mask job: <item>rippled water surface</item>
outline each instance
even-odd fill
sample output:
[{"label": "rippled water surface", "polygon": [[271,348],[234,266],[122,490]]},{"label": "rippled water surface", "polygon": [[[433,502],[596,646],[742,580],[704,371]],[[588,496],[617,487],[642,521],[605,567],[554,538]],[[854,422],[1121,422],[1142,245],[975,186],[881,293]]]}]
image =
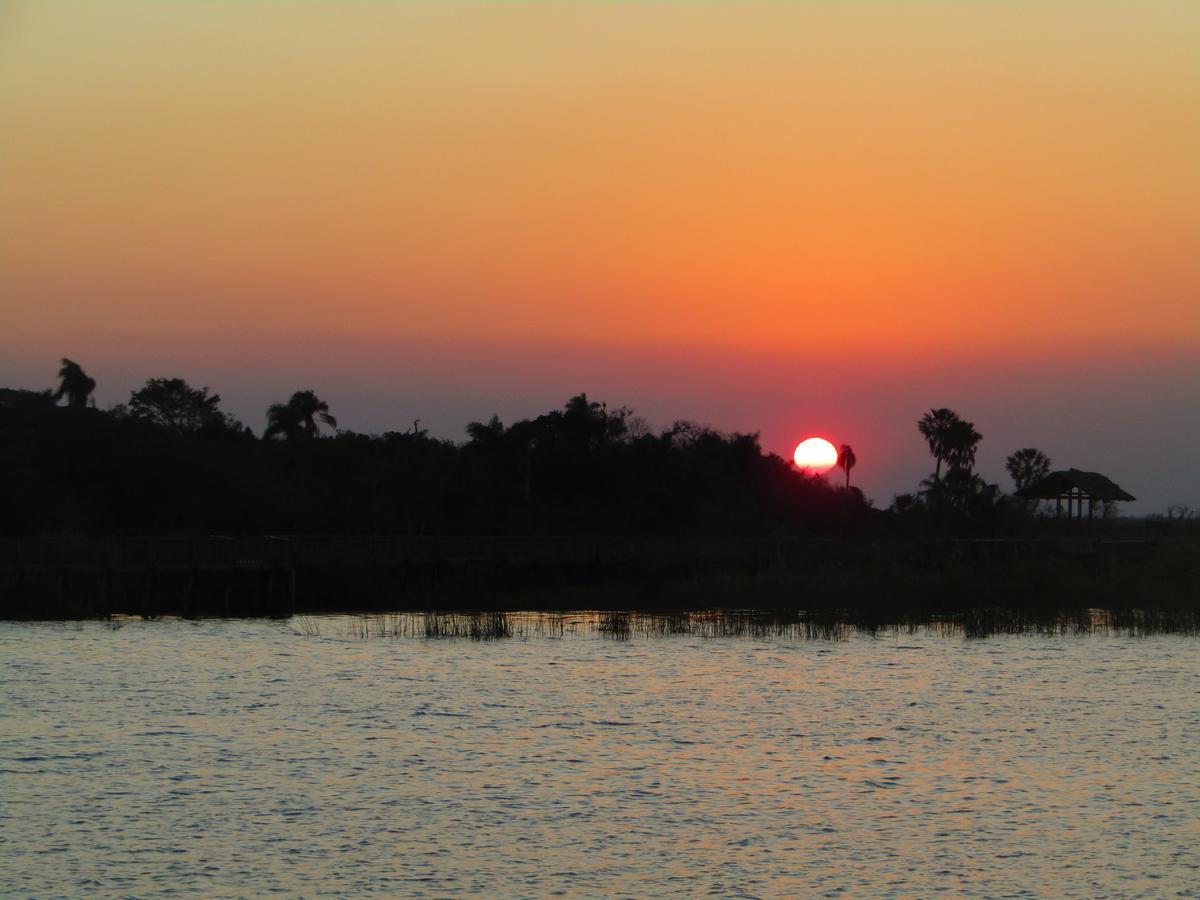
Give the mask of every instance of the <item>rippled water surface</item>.
[{"label": "rippled water surface", "polygon": [[1200,640],[1187,637],[999,637],[979,641],[923,633],[832,642],[682,637],[615,641],[592,633],[496,641],[357,638],[328,619],[313,637],[268,622],[133,622],[115,631],[103,625],[0,624],[0,892],[34,896],[92,893],[139,895],[170,889],[218,894],[382,892],[409,896],[710,893],[753,896],[833,892],[927,894],[1198,895],[1200,884]]}]

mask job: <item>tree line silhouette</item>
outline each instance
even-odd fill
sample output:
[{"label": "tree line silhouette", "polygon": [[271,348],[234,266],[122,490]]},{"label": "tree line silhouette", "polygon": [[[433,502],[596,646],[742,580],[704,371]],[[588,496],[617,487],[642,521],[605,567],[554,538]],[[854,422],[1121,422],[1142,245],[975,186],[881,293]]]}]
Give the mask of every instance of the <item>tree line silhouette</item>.
[{"label": "tree line silhouette", "polygon": [[[914,493],[898,496],[889,511],[876,510],[850,481],[858,457],[848,443],[837,450],[843,484],[806,474],[760,446],[758,434],[726,433],[686,420],[655,433],[627,407],[611,408],[580,393],[555,410],[506,425],[497,417],[467,425],[463,443],[437,439],[418,427],[371,436],[340,429],[330,407],[311,390],[298,390],[286,401],[270,405],[261,437],[220,407],[220,395],[177,378],[151,378],[124,403],[101,411],[91,398],[97,384],[74,360],[62,359],[57,389],[43,392],[0,389],[1,531],[6,534],[400,533],[423,534],[863,534],[900,533],[999,534],[1021,527],[1033,511],[973,471],[981,436],[973,424],[947,408],[932,409],[917,422],[934,460],[934,471]],[[1049,472],[1050,460],[1037,449],[1025,448],[1008,457],[1008,469],[1018,489]]]}]

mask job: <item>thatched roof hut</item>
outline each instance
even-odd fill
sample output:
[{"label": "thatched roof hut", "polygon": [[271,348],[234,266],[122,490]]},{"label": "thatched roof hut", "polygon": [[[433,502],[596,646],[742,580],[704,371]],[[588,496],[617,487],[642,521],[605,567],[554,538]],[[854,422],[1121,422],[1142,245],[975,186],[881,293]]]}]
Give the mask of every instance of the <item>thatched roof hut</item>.
[{"label": "thatched roof hut", "polygon": [[1088,518],[1092,517],[1095,502],[1133,501],[1137,499],[1104,475],[1072,468],[1053,472],[1034,483],[1016,492],[1016,496],[1026,499],[1055,500],[1060,512],[1063,499],[1067,501],[1068,516],[1082,517],[1082,506],[1084,498],[1088,499]]}]

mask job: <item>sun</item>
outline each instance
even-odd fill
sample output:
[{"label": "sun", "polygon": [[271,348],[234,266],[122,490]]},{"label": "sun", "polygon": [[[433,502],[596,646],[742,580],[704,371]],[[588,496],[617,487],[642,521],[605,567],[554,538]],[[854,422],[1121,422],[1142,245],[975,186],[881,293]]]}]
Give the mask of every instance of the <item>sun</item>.
[{"label": "sun", "polygon": [[816,474],[823,473],[833,468],[837,463],[838,456],[836,448],[829,441],[819,437],[810,437],[801,442],[796,448],[794,454],[794,461],[796,466],[804,471]]}]

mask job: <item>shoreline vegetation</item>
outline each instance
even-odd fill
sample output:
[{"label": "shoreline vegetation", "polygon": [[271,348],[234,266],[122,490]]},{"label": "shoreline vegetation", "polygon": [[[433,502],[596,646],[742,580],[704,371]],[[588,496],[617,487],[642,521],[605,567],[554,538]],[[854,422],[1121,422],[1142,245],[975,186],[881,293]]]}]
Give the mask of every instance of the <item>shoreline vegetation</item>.
[{"label": "shoreline vegetation", "polygon": [[860,629],[1010,617],[1014,622],[1080,621],[1101,609],[1125,624],[1140,621],[1157,630],[1192,632],[1200,620],[1196,574],[1200,566],[1200,542],[1185,534],[1148,539],[1056,538],[984,540],[975,539],[639,538],[445,538],[314,536],[161,540],[0,540],[0,619],[108,618],[115,615],[285,618],[296,614],[507,613],[578,610],[659,615],[745,614],[751,608],[774,622],[840,622]]},{"label": "shoreline vegetation", "polygon": [[899,627],[911,622],[965,621],[1001,609],[1020,617],[1081,617],[1095,610],[1192,631],[1200,608],[1200,518],[1181,506],[1158,518],[1121,519],[1113,503],[1102,503],[1085,518],[1062,518],[1026,490],[1049,474],[1052,461],[1033,446],[1014,451],[1007,461],[1013,494],[985,481],[973,469],[982,434],[949,408],[929,409],[915,424],[930,449],[933,471],[915,490],[879,510],[850,480],[869,455],[842,444],[834,477],[818,477],[761,448],[757,434],[727,433],[687,421],[655,433],[627,407],[614,409],[580,394],[534,420],[470,422],[463,443],[433,438],[419,426],[375,436],[341,430],[328,405],[309,389],[269,408],[261,438],[220,409],[220,396],[176,378],[153,378],[124,404],[101,411],[90,400],[96,384],[78,363],[63,359],[57,391],[0,390],[0,619],[148,616],[288,616],[298,613],[598,610],[694,616],[752,608],[783,622],[833,617],[858,627]]},{"label": "shoreline vegetation", "polygon": [[[446,639],[479,641],[549,639],[597,636],[618,641],[665,638],[841,641],[856,637],[879,639],[931,636],[981,639],[997,636],[1077,637],[1095,635],[1139,638],[1159,635],[1200,636],[1200,617],[1185,611],[1087,608],[1034,612],[1006,607],[981,607],[922,619],[903,614],[884,622],[842,610],[775,612],[758,609],[709,609],[666,612],[631,609],[475,610],[442,610],[340,613],[299,613],[284,617],[249,620],[271,622],[276,629],[299,638],[346,640]],[[194,622],[198,619],[170,615],[150,617],[116,614],[103,619],[72,618],[17,620],[31,624],[65,623],[79,630],[90,620],[117,631],[134,622]],[[222,618],[214,620],[228,623],[248,620]]]},{"label": "shoreline vegetation", "polygon": [[351,640],[407,639],[465,639],[479,641],[510,639],[558,638],[596,635],[616,640],[671,638],[749,638],[761,640],[845,640],[857,636],[892,638],[926,636],[980,638],[1005,635],[1058,637],[1093,635],[1144,637],[1160,634],[1198,635],[1200,627],[1196,617],[1132,610],[1084,609],[1047,614],[1031,614],[1007,608],[982,608],[925,620],[906,619],[881,623],[852,617],[840,611],[779,613],[753,609],[726,609],[667,612],[624,610],[426,612],[367,613],[350,616],[297,615],[281,623],[285,630],[300,637]]}]

